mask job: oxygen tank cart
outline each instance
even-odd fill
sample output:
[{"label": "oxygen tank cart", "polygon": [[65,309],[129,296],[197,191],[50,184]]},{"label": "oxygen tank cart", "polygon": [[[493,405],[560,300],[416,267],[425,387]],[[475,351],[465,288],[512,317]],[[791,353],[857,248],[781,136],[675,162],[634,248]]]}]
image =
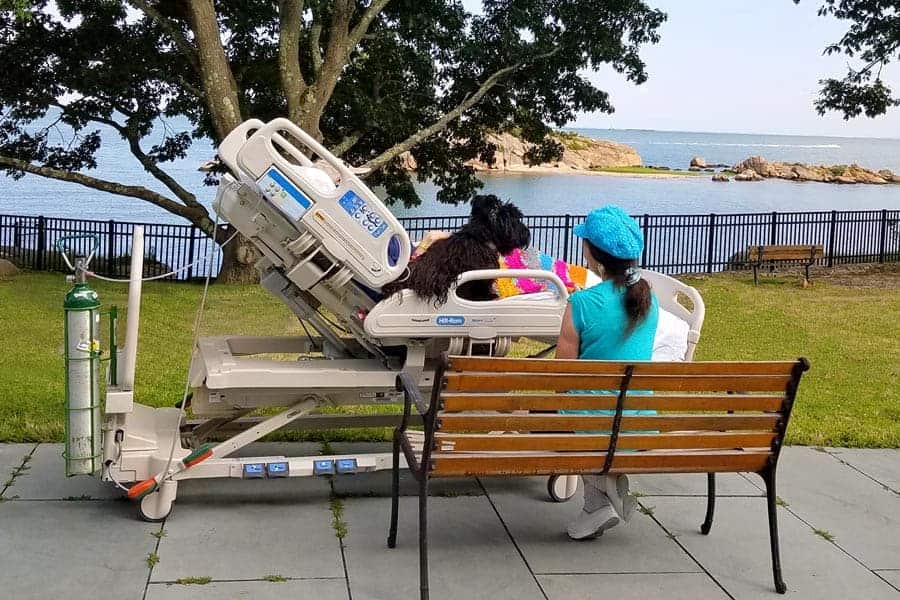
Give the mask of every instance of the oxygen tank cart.
[{"label": "oxygen tank cart", "polygon": [[[66,476],[83,475],[94,475],[100,471],[102,461],[101,432],[100,372],[101,354],[99,333],[101,316],[99,296],[86,282],[85,271],[100,243],[95,235],[78,234],[63,237],[58,240],[56,246],[67,265],[74,271],[74,285],[66,294],[63,305],[65,321],[64,346],[66,421],[66,436],[64,456]],[[76,258],[74,266],[66,255],[65,243],[76,238],[85,238],[93,240],[93,246],[87,258]],[[113,324],[110,341],[114,343],[115,309],[110,314]],[[116,351],[112,348],[113,357]]]}]

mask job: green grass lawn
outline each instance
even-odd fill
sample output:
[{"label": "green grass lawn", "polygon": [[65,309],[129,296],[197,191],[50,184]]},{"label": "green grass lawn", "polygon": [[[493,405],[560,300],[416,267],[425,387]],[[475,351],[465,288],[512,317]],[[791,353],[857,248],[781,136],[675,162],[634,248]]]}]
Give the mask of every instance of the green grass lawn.
[{"label": "green grass lawn", "polygon": [[659,175],[688,176],[702,176],[704,175],[711,176],[712,173],[700,171],[694,171],[671,169],[661,169],[652,167],[640,166],[630,166],[628,167],[595,167],[591,169],[592,171],[613,173],[617,173],[641,175],[646,175],[650,174]]},{"label": "green grass lawn", "polygon": [[[749,273],[688,280],[702,293],[708,310],[696,359],[791,359],[804,355],[813,363],[801,386],[789,433],[789,441],[796,444],[900,448],[900,289],[852,289],[814,280],[813,288],[801,289],[796,276],[764,277],[756,288]],[[0,441],[61,441],[64,434],[62,298],[69,287],[61,274],[26,274],[0,284],[0,328],[4,333],[0,347]],[[144,285],[135,400],[153,406],[174,405],[180,398],[189,358],[191,330],[201,289],[199,285],[148,283]],[[210,290],[202,334],[296,334],[300,329],[290,312],[259,286],[213,285]],[[105,308],[113,304],[125,309],[127,286],[95,282]]]}]

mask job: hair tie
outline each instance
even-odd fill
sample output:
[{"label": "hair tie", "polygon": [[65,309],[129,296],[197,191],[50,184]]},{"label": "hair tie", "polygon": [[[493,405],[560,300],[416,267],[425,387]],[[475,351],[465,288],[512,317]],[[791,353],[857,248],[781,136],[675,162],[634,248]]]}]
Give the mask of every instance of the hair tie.
[{"label": "hair tie", "polygon": [[625,270],[624,274],[625,278],[625,286],[630,287],[634,285],[640,281],[642,277],[641,269],[636,267],[630,267]]}]

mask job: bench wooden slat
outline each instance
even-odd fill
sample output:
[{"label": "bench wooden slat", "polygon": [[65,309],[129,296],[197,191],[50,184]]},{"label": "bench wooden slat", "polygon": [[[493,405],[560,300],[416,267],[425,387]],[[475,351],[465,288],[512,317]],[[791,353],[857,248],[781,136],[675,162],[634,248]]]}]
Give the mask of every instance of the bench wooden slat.
[{"label": "bench wooden slat", "polygon": [[451,357],[447,372],[465,371],[511,373],[589,374],[596,375],[614,375],[621,376],[629,364],[634,366],[634,375],[742,375],[790,375],[797,361],[779,361],[653,362],[649,361],[625,362],[578,360],[512,358],[470,357]]},{"label": "bench wooden slat", "polygon": [[[537,414],[519,415],[462,413],[462,414],[439,414],[439,432],[475,432],[508,431],[534,432],[541,431],[574,431],[578,430],[605,431],[612,429],[613,415],[557,415]],[[779,413],[754,415],[740,414],[703,414],[699,415],[669,414],[631,416],[622,416],[621,431],[717,431],[754,430],[773,431],[780,418]]]},{"label": "bench wooden slat", "polygon": [[[496,451],[607,451],[611,436],[596,434],[445,434],[438,433],[436,437],[436,449],[432,456],[455,452]],[[775,432],[763,433],[725,432],[678,432],[680,433],[620,434],[616,447],[621,450],[682,449],[702,449],[770,448],[776,436]]]},{"label": "bench wooden slat", "polygon": [[[602,471],[606,456],[604,452],[591,453],[497,454],[453,455],[437,455],[432,457],[430,476],[437,477],[480,476],[496,476],[500,475],[521,476],[564,474],[573,474]],[[610,472],[636,473],[644,469],[652,469],[655,473],[664,470],[671,472],[757,472],[764,468],[771,454],[767,451],[731,451],[678,452],[654,451],[615,454]]]},{"label": "bench wooden slat", "polygon": [[[441,396],[443,412],[450,413],[477,410],[492,410],[505,411],[526,410],[539,411],[616,409],[616,394],[494,394],[462,393],[445,393]],[[696,411],[719,410],[750,411],[775,411],[780,409],[784,401],[784,395],[729,394],[725,395],[677,394],[628,394],[623,408],[638,410],[687,410]]]},{"label": "bench wooden slat", "polygon": [[748,247],[748,259],[755,262],[770,260],[799,260],[820,259],[824,257],[824,248],[820,245],[757,245]]},{"label": "bench wooden slat", "polygon": [[[618,390],[623,377],[615,375],[584,375],[545,373],[539,374],[462,372],[445,374],[445,391],[501,391],[534,390],[562,391],[575,390]],[[784,391],[790,379],[790,375],[690,375],[686,376],[666,375],[633,375],[630,385],[630,390],[677,391]]]}]

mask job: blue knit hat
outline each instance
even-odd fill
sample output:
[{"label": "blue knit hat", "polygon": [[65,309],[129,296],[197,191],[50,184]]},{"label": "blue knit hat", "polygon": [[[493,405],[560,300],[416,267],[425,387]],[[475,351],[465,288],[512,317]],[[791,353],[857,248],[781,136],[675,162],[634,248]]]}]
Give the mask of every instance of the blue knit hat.
[{"label": "blue knit hat", "polygon": [[644,246],[643,236],[638,223],[620,208],[614,205],[608,205],[591,211],[587,216],[584,223],[574,226],[574,232],[576,236],[586,239],[592,244],[601,250],[615,257],[622,259],[637,259],[641,256]]}]

